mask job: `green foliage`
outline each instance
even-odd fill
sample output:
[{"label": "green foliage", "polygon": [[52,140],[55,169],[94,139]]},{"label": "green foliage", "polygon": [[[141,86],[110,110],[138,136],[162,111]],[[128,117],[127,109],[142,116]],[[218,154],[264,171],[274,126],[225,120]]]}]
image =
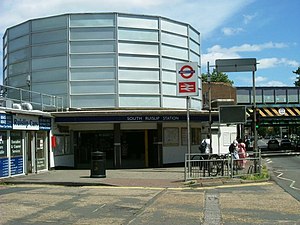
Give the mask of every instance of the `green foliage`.
[{"label": "green foliage", "polygon": [[[217,73],[215,69],[214,69],[213,73],[211,75],[211,82],[221,82],[228,83],[232,85],[234,82],[231,80],[229,80],[228,75],[222,72]],[[203,73],[202,76],[202,81],[207,82],[208,76],[208,74]]]},{"label": "green foliage", "polygon": [[269,177],[269,173],[267,167],[264,165],[261,170],[261,174],[254,174],[248,175],[241,177],[241,179],[248,180],[262,180],[269,179],[270,175]]},{"label": "green foliage", "polygon": [[297,79],[294,83],[294,84],[296,87],[300,87],[300,65],[296,71],[294,71],[292,72],[298,75],[296,79]]}]

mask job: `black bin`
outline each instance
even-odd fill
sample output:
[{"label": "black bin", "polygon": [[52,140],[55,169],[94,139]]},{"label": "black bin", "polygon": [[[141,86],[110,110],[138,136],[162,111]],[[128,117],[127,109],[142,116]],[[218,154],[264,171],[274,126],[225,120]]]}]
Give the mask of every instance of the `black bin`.
[{"label": "black bin", "polygon": [[105,152],[102,152],[98,151],[96,152],[92,152],[91,155],[91,172],[90,177],[93,178],[105,178],[106,176],[106,156]]}]

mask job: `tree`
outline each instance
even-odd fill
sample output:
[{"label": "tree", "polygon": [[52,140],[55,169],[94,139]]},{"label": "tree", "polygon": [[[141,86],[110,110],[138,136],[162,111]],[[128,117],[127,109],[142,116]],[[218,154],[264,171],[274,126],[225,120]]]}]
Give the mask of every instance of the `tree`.
[{"label": "tree", "polygon": [[296,87],[300,87],[300,65],[296,71],[294,71],[292,72],[298,75],[296,78],[297,79],[294,83],[294,84]]},{"label": "tree", "polygon": [[[221,82],[228,83],[232,85],[234,82],[231,80],[229,80],[228,75],[222,72],[218,72],[214,69],[211,75],[211,82]],[[208,74],[203,73],[202,76],[202,80],[203,82],[207,82]]]}]

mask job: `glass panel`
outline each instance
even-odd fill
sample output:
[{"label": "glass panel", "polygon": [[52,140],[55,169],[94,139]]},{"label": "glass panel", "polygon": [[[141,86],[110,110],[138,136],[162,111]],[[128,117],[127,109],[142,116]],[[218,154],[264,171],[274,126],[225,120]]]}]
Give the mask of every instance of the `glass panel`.
[{"label": "glass panel", "polygon": [[36,156],[37,170],[42,170],[47,168],[47,163],[46,165],[47,159],[46,161],[47,145],[48,147],[47,140],[47,134],[48,133],[39,131],[38,133],[37,131],[36,148]]},{"label": "glass panel", "polygon": [[115,95],[85,95],[83,96],[71,96],[71,106],[69,107],[74,107],[74,108],[78,107],[87,108],[110,108],[115,107]]},{"label": "glass panel", "polygon": [[6,45],[3,49],[3,56],[5,57],[7,54],[7,49],[8,49]]},{"label": "glass panel", "polygon": [[161,29],[165,31],[168,31],[174,33],[185,35],[187,36],[187,27],[188,26],[184,25],[174,22],[168,20],[162,19],[161,22]]},{"label": "glass panel", "polygon": [[65,30],[55,30],[57,31],[52,31],[41,33],[32,34],[32,43],[35,44],[45,43],[49,42],[53,42],[62,41],[67,39],[67,31]]},{"label": "glass panel", "polygon": [[200,56],[195,53],[191,51],[190,54],[190,61],[193,62],[197,62],[199,66],[200,64]]},{"label": "glass panel", "polygon": [[96,53],[111,52],[115,52],[115,41],[79,41],[77,42],[71,42],[71,44],[70,49],[71,53]]},{"label": "glass panel", "polygon": [[162,71],[162,80],[163,82],[167,82],[176,83],[176,72],[164,71]]},{"label": "glass panel", "polygon": [[3,64],[4,62],[3,66],[4,68],[7,67],[8,63],[8,57],[6,57],[5,56],[4,60]]},{"label": "glass panel", "polygon": [[70,39],[72,40],[76,39],[83,40],[90,40],[97,39],[101,40],[106,39],[115,39],[115,32],[114,28],[72,28],[70,34]]},{"label": "glass panel", "polygon": [[71,84],[70,90],[71,94],[100,94],[98,93],[105,94],[113,94],[116,92],[115,87],[115,81],[89,81],[91,82],[84,81],[76,82],[72,81]]},{"label": "glass panel", "polygon": [[187,38],[185,37],[180,36],[176,35],[163,32],[161,34],[161,39],[162,43],[164,43],[177,46],[183,47],[187,48],[188,46],[187,42]]},{"label": "glass panel", "polygon": [[260,89],[256,89],[256,98],[255,96],[256,100],[255,98],[256,102],[257,103],[262,103],[262,90]]},{"label": "glass panel", "polygon": [[81,80],[94,80],[111,79],[115,79],[115,68],[75,68],[77,69],[73,68],[71,70],[70,78],[72,81]]},{"label": "glass panel", "polygon": [[66,55],[67,53],[67,43],[59,43],[55,44],[52,44],[40,46],[32,47],[32,55],[33,57],[40,56],[55,55],[62,54]]},{"label": "glass panel", "polygon": [[158,45],[156,44],[145,44],[127,43],[119,43],[119,53],[124,53],[141,54],[150,54],[157,55],[158,53]]},{"label": "glass panel", "polygon": [[189,28],[189,34],[190,38],[194,40],[197,44],[198,43],[200,42],[200,34],[195,30],[190,27]]},{"label": "glass panel", "polygon": [[299,102],[298,95],[298,89],[287,89],[288,97],[288,103],[297,103]]},{"label": "glass panel", "polygon": [[200,54],[200,45],[191,40],[190,39],[189,44],[190,49],[194,51],[195,53]]},{"label": "glass panel", "polygon": [[24,60],[28,59],[30,55],[29,54],[29,48],[25,48],[9,54],[9,60],[10,64],[15,63],[15,62]]},{"label": "glass panel", "polygon": [[71,15],[70,20],[70,26],[73,27],[75,26],[80,27],[94,27],[99,26],[97,27],[106,26],[114,26],[114,14],[78,14],[76,15]]},{"label": "glass panel", "polygon": [[107,66],[107,67],[111,66],[115,66],[116,60],[116,59],[115,55],[111,55],[107,54],[105,55],[71,55],[71,66]]},{"label": "glass panel", "polygon": [[67,93],[68,87],[66,82],[54,82],[52,83],[47,83],[49,84],[41,83],[36,83],[36,84],[32,86],[33,91],[37,92],[44,93],[52,95],[59,95],[57,96],[63,95]]},{"label": "glass panel", "polygon": [[147,108],[160,107],[160,97],[158,96],[144,96],[140,95],[138,96],[132,95],[134,96],[120,96],[120,107],[140,107]]},{"label": "glass panel", "polygon": [[43,71],[35,72],[32,73],[32,81],[33,83],[44,82],[61,81],[67,81],[67,70],[65,69],[57,69],[53,70],[47,70]]},{"label": "glass panel", "polygon": [[16,50],[17,49],[24,48],[28,46],[29,44],[29,36],[27,35],[22,37],[9,42],[9,52],[12,52]]},{"label": "glass panel", "polygon": [[57,17],[53,17],[38,19],[32,21],[32,29],[33,33],[35,31],[47,30],[55,28],[63,28],[67,27],[67,16],[61,16]]},{"label": "glass panel", "polygon": [[180,63],[185,61],[176,60],[165,58],[163,56],[162,61],[162,68],[165,69],[172,70],[176,71],[176,63]]},{"label": "glass panel", "polygon": [[274,100],[274,90],[263,90],[264,102],[265,103],[272,103],[276,102]]},{"label": "glass panel", "polygon": [[10,136],[11,140],[10,142],[11,156],[22,156],[22,135],[21,131],[11,131]]},{"label": "glass panel", "polygon": [[19,63],[9,65],[9,75],[19,74],[24,73],[28,73],[29,71],[29,62],[27,61]]},{"label": "glass panel", "polygon": [[156,18],[137,17],[133,17],[121,16],[119,14],[118,21],[118,26],[123,27],[143,28],[152,29],[158,29],[158,19]]},{"label": "glass panel", "polygon": [[143,57],[125,56],[119,56],[119,66],[122,67],[122,66],[127,67],[136,67],[143,68],[141,67],[148,68],[159,68],[159,61],[158,57]]},{"label": "glass panel", "polygon": [[163,99],[163,107],[166,108],[177,108],[186,109],[186,99],[184,98],[164,96]]},{"label": "glass panel", "polygon": [[278,102],[281,103],[287,103],[286,93],[286,89],[275,89],[276,103]]},{"label": "glass panel", "polygon": [[175,58],[186,59],[187,61],[188,57],[188,50],[186,49],[182,49],[168,46],[162,45],[162,50],[161,48],[162,54],[163,56],[167,56]]},{"label": "glass panel", "polygon": [[5,68],[3,74],[5,80],[7,77],[7,68]]},{"label": "glass panel", "polygon": [[[0,158],[3,157],[7,157],[7,132],[5,131],[0,131]],[[5,117],[4,115],[5,119],[4,123],[6,123],[6,115]],[[1,119],[2,121],[2,118]]]},{"label": "glass panel", "polygon": [[165,82],[162,86],[162,93],[165,95],[176,95],[176,84],[165,84]]},{"label": "glass panel", "polygon": [[[28,73],[24,74],[22,74],[15,76],[10,76],[9,80],[8,78],[9,83],[8,84],[9,86],[20,87],[24,87],[28,88],[27,81],[27,79]],[[19,99],[19,96],[18,97]]]},{"label": "glass panel", "polygon": [[9,40],[15,39],[17,37],[24,36],[22,35],[29,34],[29,22],[25,22],[27,23],[24,23],[20,25],[18,25],[12,28],[8,29],[9,35]]},{"label": "glass panel", "polygon": [[238,104],[243,103],[248,104],[252,103],[250,101],[250,94],[249,90],[244,90],[238,89],[237,92],[237,102]]},{"label": "glass panel", "polygon": [[157,70],[130,70],[120,69],[118,74],[119,80],[126,80],[143,81],[159,81],[159,71]]},{"label": "glass panel", "polygon": [[65,56],[60,56],[56,57],[52,57],[42,58],[32,59],[32,70],[46,69],[51,68],[62,67],[66,67],[67,63],[67,57]]},{"label": "glass panel", "polygon": [[158,31],[150,30],[140,30],[134,29],[136,30],[131,29],[129,30],[120,28],[118,32],[118,36],[119,40],[126,40],[141,41],[145,41],[158,42]]},{"label": "glass panel", "polygon": [[5,32],[3,39],[3,45],[5,46],[7,44],[8,36],[8,32]]},{"label": "glass panel", "polygon": [[159,84],[145,83],[119,83],[119,93],[122,94],[159,94]]}]

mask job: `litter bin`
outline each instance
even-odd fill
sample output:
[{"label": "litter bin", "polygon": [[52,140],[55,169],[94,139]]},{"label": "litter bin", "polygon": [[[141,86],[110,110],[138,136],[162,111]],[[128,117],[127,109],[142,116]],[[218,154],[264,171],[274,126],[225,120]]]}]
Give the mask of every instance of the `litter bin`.
[{"label": "litter bin", "polygon": [[106,165],[106,161],[105,156],[106,156],[105,152],[101,152],[97,151],[98,152],[92,152],[91,155],[91,172],[90,177],[93,178],[105,178],[106,176],[106,168],[105,170]]}]

